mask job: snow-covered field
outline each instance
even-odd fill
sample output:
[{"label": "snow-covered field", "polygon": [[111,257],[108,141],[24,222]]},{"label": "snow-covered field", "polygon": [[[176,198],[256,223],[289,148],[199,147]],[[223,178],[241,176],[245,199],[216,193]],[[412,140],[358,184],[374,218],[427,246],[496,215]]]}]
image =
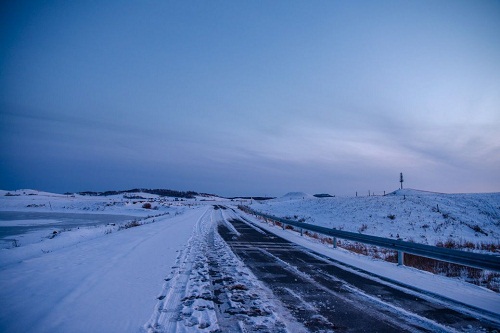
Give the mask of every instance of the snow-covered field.
[{"label": "snow-covered field", "polygon": [[[121,195],[103,196],[93,196],[74,194],[70,195],[66,195],[30,190],[26,190],[8,191],[0,190],[0,211],[42,212],[46,212],[104,214],[109,214],[128,215],[141,217],[158,214],[158,212],[169,212],[172,208],[185,206],[186,200],[190,204],[196,204],[198,199],[178,199],[158,196],[146,193],[135,193]],[[150,201],[152,202],[152,209],[145,209],[141,206]]]},{"label": "snow-covered field", "polygon": [[[50,224],[51,228],[33,231],[8,238],[17,240],[17,245],[0,248],[0,302],[3,308],[0,315],[0,332],[119,332],[136,331],[143,326],[153,311],[166,274],[193,233],[194,224],[208,207],[204,206],[193,208],[173,202],[162,202],[158,210],[144,210],[139,202],[134,203],[122,198],[69,196],[27,190],[11,192],[14,196],[5,196],[6,192],[0,193],[0,211],[75,213],[126,215],[122,224],[118,223],[87,227],[83,225],[69,229],[59,229],[52,219],[30,221],[38,226],[45,221]],[[125,228],[130,216],[136,216],[141,228]],[[20,225],[19,221],[0,221],[0,225]]]},{"label": "snow-covered field", "polygon": [[[0,227],[26,227],[26,233],[8,236],[8,241],[0,239],[0,305],[0,332],[166,332],[231,331],[232,326],[249,331],[268,331],[299,332],[304,330],[265,287],[231,251],[215,230],[217,223],[223,223],[234,212],[214,209],[214,204],[245,204],[216,197],[178,200],[139,193],[133,200],[122,195],[104,197],[54,194],[28,190],[0,191],[0,212],[40,213],[38,220],[22,219],[0,220]],[[357,232],[364,222],[367,226],[362,232],[387,237],[393,236],[431,244],[453,237],[469,241],[499,244],[500,194],[442,195],[406,190],[385,197],[345,198],[316,198],[297,193],[269,201],[252,203],[251,208],[279,216],[304,219],[308,222]],[[290,231],[269,226],[247,215],[248,220],[318,252],[392,280],[410,283],[416,287],[500,315],[500,297],[498,293],[459,281],[367,258],[339,249],[335,251],[324,245]],[[77,226],[60,228],[60,217],[50,218],[55,213],[107,215],[116,217],[117,222],[86,226],[84,222]],[[217,317],[215,294],[226,299],[236,319]],[[213,279],[224,282],[214,289]],[[150,202],[151,209],[142,208],[145,202]],[[48,226],[34,231],[30,228]],[[352,215],[362,221],[361,226]]]},{"label": "snow-covered field", "polygon": [[258,211],[279,217],[302,221],[313,224],[347,231],[432,245],[440,243],[452,242],[459,246],[488,251],[500,251],[500,193],[480,194],[443,194],[407,189],[396,191],[385,196],[317,198],[306,193],[294,192],[276,199],[258,202],[254,201],[250,208]]},{"label": "snow-covered field", "polygon": [[[48,228],[8,237],[17,240],[16,244],[0,249],[0,303],[3,309],[0,315],[0,332],[210,332],[233,327],[250,331],[304,331],[283,308],[272,299],[272,295],[231,251],[215,230],[218,223],[223,221],[222,211],[215,210],[213,204],[220,202],[220,198],[200,198],[185,200],[171,198],[149,197],[153,209],[144,209],[141,202],[132,202],[120,196],[106,197],[68,196],[25,190],[0,196],[0,213],[16,211],[22,214],[33,212],[52,214],[68,213],[72,216],[77,213],[107,214],[137,217],[133,226],[128,222],[85,227],[85,222],[72,228],[58,229],[57,219],[50,219],[0,221],[0,228],[8,226],[40,226],[47,223]],[[223,293],[234,319],[217,318],[215,309]],[[215,274],[220,286],[215,290],[211,275]]]},{"label": "snow-covered field", "polygon": [[177,256],[177,252],[183,249],[192,233],[193,227],[207,207],[202,207],[171,218],[166,216],[153,223],[110,233],[94,233],[95,228],[89,229],[83,228],[65,232],[61,236],[14,248],[0,250],[0,302],[3,308],[0,315],[0,332],[120,332],[135,331],[144,324],[151,314],[156,303],[156,298],[166,275]]},{"label": "snow-covered field", "polygon": [[[16,191],[0,191],[0,249],[16,247],[23,247],[17,252],[28,251],[25,246],[30,246],[40,251],[51,251],[57,248],[98,237],[104,234],[108,234],[123,228],[129,223],[136,221],[141,224],[152,222],[162,217],[174,216],[180,214],[191,206],[197,204],[194,200],[186,205],[181,201],[176,201],[172,198],[164,199],[144,193],[140,193],[147,199],[128,199],[122,195],[105,197],[74,195],[64,195],[28,190],[20,190]],[[149,200],[155,200],[152,204],[152,209],[145,209],[141,207]],[[49,238],[58,238],[58,242],[44,242]]]}]

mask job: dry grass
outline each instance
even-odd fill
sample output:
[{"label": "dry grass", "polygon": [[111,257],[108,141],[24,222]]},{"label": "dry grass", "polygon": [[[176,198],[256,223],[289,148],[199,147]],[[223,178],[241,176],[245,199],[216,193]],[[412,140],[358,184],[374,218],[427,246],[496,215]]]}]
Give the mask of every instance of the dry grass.
[{"label": "dry grass", "polygon": [[485,251],[493,253],[497,253],[500,252],[500,242],[494,243],[474,243],[470,241],[449,239],[445,241],[440,241],[436,243],[436,247],[442,247],[450,249],[467,250],[476,250]]},{"label": "dry grass", "polygon": [[140,226],[142,224],[139,221],[135,220],[128,222],[122,226],[119,227],[119,230],[126,229],[127,229]]},{"label": "dry grass", "polygon": [[[404,265],[435,274],[453,278],[457,278],[466,282],[487,288],[496,292],[500,292],[500,273],[465,266],[441,261],[411,254],[404,253]],[[378,247],[355,242],[344,241],[338,242],[338,246],[350,251],[377,259],[394,263],[398,263],[397,251],[390,250]]]}]

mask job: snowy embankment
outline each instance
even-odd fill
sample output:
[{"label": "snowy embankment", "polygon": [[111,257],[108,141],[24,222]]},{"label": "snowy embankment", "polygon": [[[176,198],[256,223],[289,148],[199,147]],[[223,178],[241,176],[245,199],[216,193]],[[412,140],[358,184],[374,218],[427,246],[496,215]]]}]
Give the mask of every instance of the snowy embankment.
[{"label": "snowy embankment", "polygon": [[[0,298],[3,309],[0,315],[0,329],[5,332],[118,332],[137,331],[149,317],[157,301],[158,292],[162,287],[163,280],[177,256],[177,252],[183,248],[192,234],[194,225],[207,208],[203,207],[189,211],[176,217],[164,217],[154,223],[120,231],[45,253],[34,250],[29,255],[22,247],[1,250],[0,255]],[[11,262],[10,258],[17,251],[23,251],[23,260]],[[56,243],[63,239],[54,238],[46,242]]]},{"label": "snowy embankment", "polygon": [[302,221],[313,224],[347,231],[432,245],[443,244],[451,247],[475,249],[481,251],[500,251],[500,193],[482,194],[443,194],[407,189],[409,190],[399,190],[385,196],[316,198],[301,192],[294,192],[276,199],[252,203],[251,208],[261,212],[279,217]]}]

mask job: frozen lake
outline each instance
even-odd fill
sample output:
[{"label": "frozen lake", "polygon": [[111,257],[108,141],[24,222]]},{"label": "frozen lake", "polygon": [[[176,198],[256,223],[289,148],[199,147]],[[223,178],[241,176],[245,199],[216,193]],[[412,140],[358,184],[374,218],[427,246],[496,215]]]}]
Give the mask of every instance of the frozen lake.
[{"label": "frozen lake", "polygon": [[0,211],[0,238],[5,238],[23,234],[33,231],[40,231],[42,230],[53,231],[72,228],[105,225],[112,223],[121,224],[135,219],[137,217],[126,215],[92,214],[72,213],[33,212]]}]

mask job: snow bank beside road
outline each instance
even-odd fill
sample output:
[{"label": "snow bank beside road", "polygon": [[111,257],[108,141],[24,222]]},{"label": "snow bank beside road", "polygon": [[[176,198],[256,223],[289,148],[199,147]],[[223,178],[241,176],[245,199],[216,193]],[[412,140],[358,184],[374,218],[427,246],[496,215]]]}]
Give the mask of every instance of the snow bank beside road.
[{"label": "snow bank beside road", "polygon": [[[0,332],[123,332],[138,331],[151,315],[157,301],[158,292],[161,288],[166,274],[175,261],[178,251],[183,248],[192,234],[195,223],[208,208],[204,207],[190,210],[180,216],[160,218],[154,223],[124,230],[41,255],[37,252],[21,261],[1,267],[0,284],[0,302],[3,308],[0,314]],[[14,252],[23,248],[14,248],[7,250]]]}]

